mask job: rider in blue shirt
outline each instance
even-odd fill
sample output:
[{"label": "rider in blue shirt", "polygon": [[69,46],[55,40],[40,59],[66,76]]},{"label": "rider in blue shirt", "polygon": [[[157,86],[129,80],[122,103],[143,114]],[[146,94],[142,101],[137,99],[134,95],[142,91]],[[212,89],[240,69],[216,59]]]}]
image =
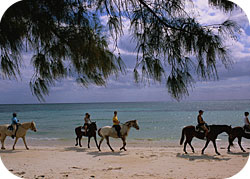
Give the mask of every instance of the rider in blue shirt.
[{"label": "rider in blue shirt", "polygon": [[16,113],[13,113],[12,124],[13,125],[17,125],[19,121],[16,117],[17,116]]},{"label": "rider in blue shirt", "polygon": [[12,122],[11,126],[12,124],[12,129],[13,131],[15,126],[15,129],[16,127],[15,134],[11,136],[13,138],[13,140],[16,135],[17,130],[18,128],[18,124],[19,120],[15,117],[17,117],[17,114],[15,113],[13,113],[13,116],[11,120]]}]

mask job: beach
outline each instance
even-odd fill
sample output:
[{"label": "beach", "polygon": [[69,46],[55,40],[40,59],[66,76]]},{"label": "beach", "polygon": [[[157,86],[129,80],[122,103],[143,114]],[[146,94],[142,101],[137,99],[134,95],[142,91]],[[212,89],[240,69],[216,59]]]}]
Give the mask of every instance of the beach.
[{"label": "beach", "polygon": [[[179,145],[183,126],[193,125],[197,125],[197,112],[200,108],[205,110],[203,117],[208,124],[222,124],[236,126],[242,126],[244,112],[250,104],[250,100],[243,100],[239,101],[200,101],[176,103],[174,102],[153,102],[107,103],[59,104],[40,104],[18,105],[0,105],[0,116],[1,124],[9,124],[11,113],[14,108],[18,115],[18,119],[22,122],[34,121],[36,124],[37,132],[28,130],[26,137],[27,144],[30,150],[25,149],[22,139],[17,142],[16,150],[11,150],[14,140],[7,136],[5,143],[6,150],[0,150],[1,159],[8,170],[17,176],[28,179],[41,178],[74,178],[98,178],[102,179],[119,178],[125,179],[130,178],[156,179],[177,178],[228,178],[238,173],[245,165],[248,159],[249,154],[241,152],[236,140],[234,141],[235,147],[231,148],[232,153],[227,153],[228,139],[227,133],[221,133],[216,140],[218,150],[222,155],[216,155],[211,142],[207,148],[204,155],[201,155],[201,150],[205,144],[204,140],[193,139],[192,144],[195,149],[194,155],[188,145],[187,150],[188,154],[184,154],[183,149],[183,145]],[[118,151],[122,145],[122,141],[118,139],[110,139],[110,143],[116,152],[111,152],[105,141],[103,142],[100,153],[96,147],[93,139],[91,139],[91,148],[87,149],[87,138],[83,138],[82,143],[83,147],[75,146],[75,127],[83,125],[84,112],[91,113],[91,119],[96,122],[98,129],[104,126],[112,125],[113,110],[118,110],[118,118],[122,125],[127,121],[136,119],[140,127],[140,131],[132,127],[127,138],[127,151]],[[249,151],[250,141],[243,138],[242,145],[247,152]],[[100,142],[100,138],[97,134],[97,141]]]},{"label": "beach", "polygon": [[245,165],[248,159],[249,154],[241,152],[236,144],[231,153],[227,153],[226,148],[227,143],[218,145],[218,149],[221,155],[216,155],[212,144],[209,145],[203,156],[201,152],[203,142],[194,145],[196,153],[191,153],[190,148],[187,148],[189,153],[184,155],[183,146],[174,146],[166,144],[155,144],[150,141],[140,143],[138,148],[134,142],[128,142],[127,147],[127,151],[118,151],[121,144],[119,140],[115,140],[111,141],[111,145],[115,150],[115,152],[111,152],[106,143],[103,143],[100,153],[95,146],[93,141],[91,141],[91,148],[87,149],[87,141],[83,140],[83,147],[75,146],[68,143],[57,145],[48,144],[44,146],[32,145],[29,146],[30,150],[26,150],[20,140],[15,151],[11,150],[11,145],[6,145],[6,150],[0,150],[1,159],[8,170],[17,176],[28,179],[35,178],[98,178],[104,179],[117,178],[141,178],[145,179],[160,178],[228,178],[238,173]]}]

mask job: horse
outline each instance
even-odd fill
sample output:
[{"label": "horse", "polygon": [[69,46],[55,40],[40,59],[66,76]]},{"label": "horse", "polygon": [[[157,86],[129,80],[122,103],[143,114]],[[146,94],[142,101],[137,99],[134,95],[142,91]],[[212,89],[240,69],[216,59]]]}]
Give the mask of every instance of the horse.
[{"label": "horse", "polygon": [[[19,124],[18,128],[16,132],[16,136],[15,141],[13,146],[13,150],[15,150],[15,146],[18,139],[21,138],[22,138],[25,146],[28,151],[30,149],[27,146],[25,138],[27,130],[30,129],[35,132],[37,131],[36,127],[35,122],[31,121],[33,122],[27,122]],[[1,149],[5,149],[4,144],[4,142],[7,136],[9,136],[13,135],[13,131],[11,131],[7,129],[9,125],[10,124],[6,124],[4,125],[0,125],[0,137],[2,145]]]},{"label": "horse", "polygon": [[[232,128],[231,126],[225,125],[211,125],[209,126],[210,130],[207,136],[206,143],[203,149],[202,150],[202,154],[204,154],[204,152],[208,145],[210,141],[212,141],[217,155],[221,155],[220,154],[217,150],[216,141],[218,135],[224,132],[225,132],[229,135],[231,134]],[[195,128],[195,126],[187,126],[182,129],[182,135],[180,141],[180,145],[182,145],[184,140],[185,135],[186,137],[186,139],[184,143],[184,147],[183,151],[187,154],[186,149],[186,145],[189,144],[191,148],[193,153],[194,153],[194,149],[192,145],[191,144],[193,137],[195,137],[199,139],[204,139],[205,135],[205,133],[197,132]]]},{"label": "horse", "polygon": [[228,139],[229,141],[228,152],[230,152],[230,146],[233,146],[233,142],[235,138],[238,138],[238,144],[243,152],[246,152],[241,145],[242,136],[243,137],[249,139],[250,139],[250,133],[247,133],[245,132],[243,127],[234,127],[232,130],[232,134],[230,135]]},{"label": "horse", "polygon": [[[118,138],[117,132],[114,127],[108,126],[104,126],[98,130],[98,134],[101,138],[100,142],[99,143],[99,151],[101,151],[101,144],[105,138],[107,142],[107,144],[113,153],[114,151],[110,145],[109,141],[109,137]],[[139,126],[137,120],[130,120],[132,121],[127,121],[127,122],[121,125],[121,131],[120,129],[121,136],[122,142],[123,140],[123,145],[120,149],[120,150],[124,149],[124,151],[126,151],[126,147],[125,149],[126,143],[126,137],[127,137],[131,127],[133,127],[137,130],[139,130]]]},{"label": "horse", "polygon": [[90,148],[90,141],[91,137],[94,137],[95,142],[98,149],[99,149],[96,138],[96,133],[97,129],[96,122],[93,122],[89,125],[88,130],[86,135],[85,132],[81,131],[82,127],[83,126],[76,127],[75,129],[75,133],[77,137],[76,138],[76,142],[75,146],[78,146],[78,140],[79,142],[79,146],[82,147],[81,142],[82,136],[88,137],[88,148]]}]

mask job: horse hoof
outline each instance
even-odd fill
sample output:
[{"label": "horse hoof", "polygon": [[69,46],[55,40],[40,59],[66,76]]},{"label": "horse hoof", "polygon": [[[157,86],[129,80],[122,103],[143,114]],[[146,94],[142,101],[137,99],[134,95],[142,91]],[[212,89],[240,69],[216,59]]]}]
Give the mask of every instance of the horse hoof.
[{"label": "horse hoof", "polygon": [[28,150],[29,150],[29,148],[25,148]]},{"label": "horse hoof", "polygon": [[246,152],[244,149],[243,152]]},{"label": "horse hoof", "polygon": [[79,146],[82,147],[82,145]]},{"label": "horse hoof", "polygon": [[5,150],[5,148],[3,147],[0,149]]},{"label": "horse hoof", "polygon": [[75,144],[75,146],[78,146],[78,144]]},{"label": "horse hoof", "polygon": [[222,155],[219,153],[217,153],[217,155]]}]

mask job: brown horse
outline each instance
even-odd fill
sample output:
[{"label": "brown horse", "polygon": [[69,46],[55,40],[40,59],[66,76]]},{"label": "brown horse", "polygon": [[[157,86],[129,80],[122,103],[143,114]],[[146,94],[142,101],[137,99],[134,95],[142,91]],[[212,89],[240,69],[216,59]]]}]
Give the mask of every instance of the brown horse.
[{"label": "brown horse", "polygon": [[241,145],[242,136],[243,137],[249,139],[250,139],[250,133],[245,133],[244,128],[242,127],[234,127],[232,130],[232,134],[230,135],[228,139],[229,141],[228,152],[230,152],[230,146],[233,146],[233,140],[234,142],[235,138],[238,138],[238,144],[243,152],[246,152]]},{"label": "brown horse", "polygon": [[[204,152],[208,145],[210,141],[212,141],[215,149],[216,154],[220,155],[221,154],[217,151],[216,140],[218,135],[224,132],[226,132],[229,136],[230,134],[232,129],[231,126],[225,125],[211,125],[209,126],[210,130],[207,137],[205,146],[204,147],[202,150],[202,154],[204,154]],[[185,137],[186,135],[186,139],[184,143],[184,151],[187,155],[186,149],[186,145],[189,144],[191,148],[193,153],[194,153],[194,149],[192,145],[191,144],[193,137],[195,137],[199,139],[204,139],[205,135],[204,133],[198,132],[195,130],[195,126],[187,126],[182,129],[182,136],[180,140],[180,145],[182,145]]]},{"label": "brown horse", "polygon": [[85,132],[81,131],[82,127],[82,126],[77,127],[75,128],[75,132],[77,136],[76,138],[76,142],[75,146],[77,146],[78,145],[78,141],[79,141],[79,146],[82,147],[81,142],[82,136],[88,137],[88,148],[90,148],[90,141],[91,137],[94,137],[95,142],[98,149],[99,149],[96,138],[96,134],[97,128],[96,122],[93,122],[89,125],[87,133],[85,136]]}]

